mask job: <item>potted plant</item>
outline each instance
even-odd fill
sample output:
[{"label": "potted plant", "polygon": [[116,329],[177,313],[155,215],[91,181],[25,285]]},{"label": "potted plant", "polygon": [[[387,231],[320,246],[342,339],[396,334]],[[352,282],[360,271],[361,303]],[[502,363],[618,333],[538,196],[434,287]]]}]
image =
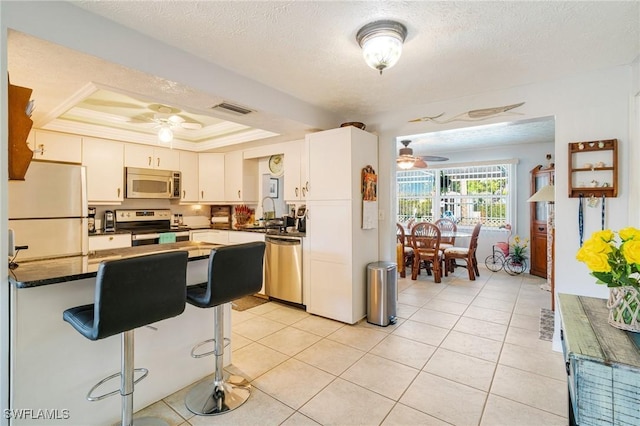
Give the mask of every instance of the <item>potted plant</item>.
[{"label": "potted plant", "polygon": [[525,253],[528,246],[529,238],[521,239],[517,234],[513,239],[513,240],[510,244],[510,248],[511,248],[510,252],[511,262],[517,264],[521,264],[526,257]]},{"label": "potted plant", "polygon": [[640,230],[632,227],[628,227],[618,231],[606,230],[594,232],[578,251],[576,257],[580,261],[586,264],[590,270],[590,274],[597,279],[597,284],[603,284],[610,288],[610,295],[607,305],[609,309],[609,323],[615,327],[640,333],[640,301],[639,297],[640,285]]}]

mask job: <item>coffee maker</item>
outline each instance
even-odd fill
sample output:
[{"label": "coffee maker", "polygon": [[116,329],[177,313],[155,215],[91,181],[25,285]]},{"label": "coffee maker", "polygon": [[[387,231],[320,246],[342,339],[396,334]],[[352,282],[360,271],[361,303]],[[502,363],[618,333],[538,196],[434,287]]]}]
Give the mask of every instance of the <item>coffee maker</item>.
[{"label": "coffee maker", "polygon": [[104,216],[104,231],[107,232],[114,232],[115,230],[115,215],[114,211],[110,210],[106,210]]},{"label": "coffee maker", "polygon": [[88,207],[88,232],[91,233],[95,233],[96,231],[95,222],[96,208],[94,207]]},{"label": "coffee maker", "polygon": [[298,209],[296,214],[297,224],[297,231],[300,232],[306,232],[306,216],[307,214],[306,205],[301,205]]}]

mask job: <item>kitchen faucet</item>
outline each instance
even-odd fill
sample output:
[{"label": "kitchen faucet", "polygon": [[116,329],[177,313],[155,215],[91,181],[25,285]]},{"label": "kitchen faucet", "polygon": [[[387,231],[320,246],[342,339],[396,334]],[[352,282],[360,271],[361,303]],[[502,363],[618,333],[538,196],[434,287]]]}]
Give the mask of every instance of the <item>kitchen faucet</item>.
[{"label": "kitchen faucet", "polygon": [[[262,213],[263,219],[267,220],[270,219],[274,219],[275,217],[276,209],[275,205],[275,201],[272,197],[268,196],[267,196],[262,199],[261,205],[262,209]],[[273,211],[272,209],[273,214],[268,217],[267,216],[264,206],[264,203],[266,199],[270,199],[272,203]]]}]

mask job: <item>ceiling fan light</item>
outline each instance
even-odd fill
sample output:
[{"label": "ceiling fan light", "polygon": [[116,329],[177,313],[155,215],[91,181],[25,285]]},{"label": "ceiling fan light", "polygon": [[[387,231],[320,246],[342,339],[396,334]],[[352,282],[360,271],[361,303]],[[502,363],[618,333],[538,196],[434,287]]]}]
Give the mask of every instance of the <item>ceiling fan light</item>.
[{"label": "ceiling fan light", "polygon": [[168,143],[172,141],[173,139],[173,133],[170,127],[166,126],[163,126],[159,129],[158,134],[158,138],[161,142]]},{"label": "ceiling fan light", "polygon": [[363,50],[363,54],[365,61],[371,68],[379,70],[381,75],[383,70],[394,66],[398,61],[401,55],[403,43],[407,34],[407,30],[405,26],[397,22],[389,20],[381,20],[366,25],[359,30],[356,36],[357,41]]},{"label": "ceiling fan light", "polygon": [[413,158],[405,157],[401,157],[397,159],[397,163],[398,167],[404,170],[407,170],[413,167],[415,163],[415,159]]}]

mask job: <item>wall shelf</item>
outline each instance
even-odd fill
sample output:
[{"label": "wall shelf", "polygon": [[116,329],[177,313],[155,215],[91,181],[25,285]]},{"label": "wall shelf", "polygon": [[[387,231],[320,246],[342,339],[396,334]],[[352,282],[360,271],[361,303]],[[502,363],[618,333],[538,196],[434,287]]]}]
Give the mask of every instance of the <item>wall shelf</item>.
[{"label": "wall shelf", "polygon": [[26,141],[33,124],[33,121],[26,115],[26,109],[30,99],[32,89],[11,85],[9,82],[8,89],[8,175],[10,180],[23,180],[33,156],[33,152],[28,146]]},{"label": "wall shelf", "polygon": [[590,141],[568,143],[568,147],[569,193],[569,198],[588,197],[617,197],[618,181],[618,168],[617,139]]}]

